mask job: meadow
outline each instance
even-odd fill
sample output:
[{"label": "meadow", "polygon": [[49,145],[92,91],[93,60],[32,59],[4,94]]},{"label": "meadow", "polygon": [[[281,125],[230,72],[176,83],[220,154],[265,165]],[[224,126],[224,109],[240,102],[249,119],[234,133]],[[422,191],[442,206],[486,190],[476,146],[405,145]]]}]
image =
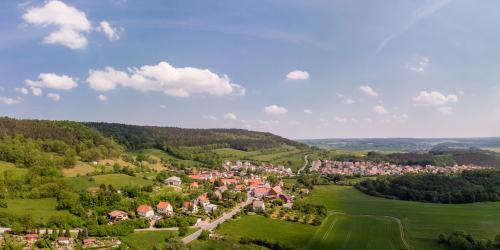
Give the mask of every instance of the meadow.
[{"label": "meadow", "polygon": [[98,175],[89,177],[85,176],[76,177],[68,178],[71,184],[77,189],[83,190],[87,189],[91,187],[98,187],[102,184],[111,185],[116,188],[121,188],[125,186],[145,186],[154,184],[150,179],[144,179],[138,176],[131,176],[123,174],[106,174],[104,175]]},{"label": "meadow", "polygon": [[74,217],[66,210],[57,210],[56,208],[57,202],[55,198],[47,198],[43,199],[6,199],[7,204],[7,208],[0,208],[0,213],[5,213],[17,216],[31,216],[35,222],[46,222],[52,217]]},{"label": "meadow", "polygon": [[122,241],[132,249],[134,250],[145,249],[153,249],[154,246],[165,242],[169,238],[177,236],[178,232],[176,231],[151,231],[147,232],[135,232],[129,235],[120,237],[121,242]]},{"label": "meadow", "polygon": [[[437,238],[440,233],[447,233],[458,230],[466,231],[480,238],[491,239],[500,232],[500,203],[487,202],[483,203],[461,204],[438,204],[393,200],[374,197],[366,195],[350,186],[331,186],[316,186],[307,201],[316,204],[323,204],[331,211],[342,212],[349,215],[353,215],[352,220],[359,221],[361,215],[370,215],[374,218],[384,218],[388,216],[400,219],[404,229],[405,238],[412,249],[448,249],[444,246],[437,243]],[[350,236],[341,228],[335,226],[332,235],[341,235],[339,241],[343,241]],[[367,236],[359,241],[369,241],[370,234],[362,234]],[[385,226],[381,225],[378,230],[386,230]],[[394,240],[392,244],[400,244],[398,240]]]}]

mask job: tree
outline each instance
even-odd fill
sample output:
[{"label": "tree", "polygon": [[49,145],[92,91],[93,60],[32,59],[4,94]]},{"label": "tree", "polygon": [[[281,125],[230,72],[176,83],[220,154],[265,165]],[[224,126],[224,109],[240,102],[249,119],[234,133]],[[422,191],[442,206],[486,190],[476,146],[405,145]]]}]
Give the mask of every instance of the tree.
[{"label": "tree", "polygon": [[202,230],[202,231],[199,237],[197,238],[200,240],[205,240],[209,238],[210,232],[207,230]]}]

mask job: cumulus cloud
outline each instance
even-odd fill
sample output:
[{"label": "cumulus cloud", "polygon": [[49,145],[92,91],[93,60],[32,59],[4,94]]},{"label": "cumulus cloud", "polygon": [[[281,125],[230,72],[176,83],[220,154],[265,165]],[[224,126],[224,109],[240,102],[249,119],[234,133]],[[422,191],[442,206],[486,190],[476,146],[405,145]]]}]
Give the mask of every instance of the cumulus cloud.
[{"label": "cumulus cloud", "polygon": [[380,115],[387,114],[389,113],[387,109],[383,106],[381,105],[377,105],[372,108],[372,110],[373,112]]},{"label": "cumulus cloud", "polygon": [[350,98],[347,98],[345,101],[346,104],[352,104],[356,103],[356,101]]},{"label": "cumulus cloud", "polygon": [[295,70],[290,72],[286,75],[286,78],[289,80],[305,80],[309,79],[309,73],[307,71]]},{"label": "cumulus cloud", "polygon": [[225,119],[236,121],[238,119],[236,115],[233,113],[226,113],[224,116]]},{"label": "cumulus cloud", "polygon": [[54,101],[59,101],[61,98],[59,94],[53,93],[49,93],[48,92],[47,97]]},{"label": "cumulus cloud", "polygon": [[341,117],[335,117],[335,121],[338,123],[345,123],[349,120],[348,119]]},{"label": "cumulus cloud", "polygon": [[110,41],[112,41],[120,39],[119,34],[119,28],[115,28],[110,25],[106,20],[100,22],[100,26],[96,29],[101,32],[102,32],[107,36]]},{"label": "cumulus cloud", "polygon": [[190,67],[178,68],[174,67],[166,62],[161,62],[157,65],[146,65],[139,68],[129,68],[128,72],[117,70],[111,67],[107,67],[102,70],[90,70],[87,81],[92,89],[99,91],[108,91],[117,88],[118,86],[127,87],[146,92],[151,91],[158,91],[168,95],[180,97],[187,97],[192,94],[201,93],[205,93],[217,96],[230,95],[245,95],[245,88],[232,82],[227,75],[218,75],[207,69],[202,69]]},{"label": "cumulus cloud", "polygon": [[264,112],[268,114],[276,115],[280,115],[285,114],[288,112],[286,108],[276,105],[269,105],[271,106],[267,106],[264,108]]},{"label": "cumulus cloud", "polygon": [[88,43],[85,33],[89,32],[91,29],[91,23],[87,18],[85,13],[74,7],[57,0],[52,0],[47,2],[41,7],[33,7],[28,9],[22,16],[23,20],[27,23],[44,27],[48,26],[55,27],[55,30],[43,39],[43,43],[54,44],[60,44],[72,49],[82,49],[86,47]]},{"label": "cumulus cloud", "polygon": [[25,82],[28,85],[33,87],[44,88],[48,88],[62,90],[68,90],[74,88],[78,86],[75,80],[72,78],[66,75],[58,75],[54,73],[40,73],[37,80],[26,79]]},{"label": "cumulus cloud", "polygon": [[442,106],[444,107],[439,107],[438,106],[437,111],[444,115],[452,115],[453,113],[453,108],[448,106]]},{"label": "cumulus cloud", "polygon": [[418,73],[424,73],[427,67],[430,62],[430,59],[427,57],[420,57],[413,61],[407,64],[406,64],[405,68],[411,71],[417,72]]},{"label": "cumulus cloud", "polygon": [[312,111],[310,109],[306,109],[305,108],[304,113],[308,114],[312,114]]},{"label": "cumulus cloud", "polygon": [[41,88],[33,86],[30,86],[30,89],[33,95],[37,96],[41,96],[43,92]]},{"label": "cumulus cloud", "polygon": [[107,101],[108,99],[108,97],[104,95],[102,95],[102,94],[98,96],[98,99],[101,101]]},{"label": "cumulus cloud", "polygon": [[379,94],[371,87],[367,85],[362,85],[364,86],[360,86],[359,89],[364,93],[368,95],[373,97],[377,97]]},{"label": "cumulus cloud", "polygon": [[457,95],[452,94],[446,95],[436,91],[420,91],[417,96],[413,97],[413,101],[415,105],[422,106],[439,106],[444,105],[450,103],[457,103],[458,99]]},{"label": "cumulus cloud", "polygon": [[18,97],[14,99],[15,98],[1,97],[0,95],[0,103],[2,103],[6,105],[14,105],[18,104],[23,100],[19,97]]},{"label": "cumulus cloud", "polygon": [[23,87],[19,88],[16,88],[14,89],[15,91],[24,95],[30,94],[29,93],[29,92],[27,88]]}]

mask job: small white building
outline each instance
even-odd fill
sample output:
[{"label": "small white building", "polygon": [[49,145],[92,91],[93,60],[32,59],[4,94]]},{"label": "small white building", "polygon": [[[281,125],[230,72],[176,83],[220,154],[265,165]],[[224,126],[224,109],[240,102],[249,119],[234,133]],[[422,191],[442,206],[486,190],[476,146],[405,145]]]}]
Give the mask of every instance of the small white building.
[{"label": "small white building", "polygon": [[208,204],[204,206],[204,209],[207,214],[210,213],[211,213],[215,210],[217,209],[217,205],[213,204]]},{"label": "small white building", "polygon": [[168,185],[176,186],[180,186],[182,182],[180,178],[176,176],[171,176],[173,177],[170,177],[164,180],[164,183]]}]

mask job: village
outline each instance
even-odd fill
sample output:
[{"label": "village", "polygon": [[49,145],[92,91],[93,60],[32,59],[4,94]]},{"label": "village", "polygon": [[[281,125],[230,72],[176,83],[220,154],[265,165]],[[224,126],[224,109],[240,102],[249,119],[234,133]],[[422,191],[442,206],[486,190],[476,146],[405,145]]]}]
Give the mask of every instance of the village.
[{"label": "village", "polygon": [[[166,177],[161,185],[180,192],[185,197],[194,197],[182,201],[180,207],[178,201],[165,199],[154,203],[139,203],[135,211],[111,210],[106,213],[107,224],[111,226],[133,220],[147,222],[147,225],[134,229],[134,231],[154,231],[191,230],[191,234],[182,233],[184,244],[194,240],[205,230],[209,231],[219,224],[242,212],[265,213],[267,207],[280,206],[284,209],[292,210],[295,194],[284,190],[283,178],[294,176],[292,169],[265,163],[257,166],[247,161],[225,161],[219,170],[206,169],[201,171],[191,169],[171,171],[172,175]],[[41,240],[50,237],[52,242],[50,247],[57,249],[73,249],[77,246],[82,248],[119,247],[123,244],[117,237],[89,237],[89,232],[85,229],[76,228],[63,230],[38,228],[25,235],[17,235],[9,234],[11,228],[0,228],[0,237],[8,237],[12,240],[22,243],[25,248],[42,247]],[[98,191],[94,189],[90,191],[95,195]],[[300,190],[301,193],[309,193],[309,191]],[[121,194],[121,189],[116,191]],[[182,173],[178,176],[174,173]]]},{"label": "village", "polygon": [[314,160],[308,170],[311,172],[320,173],[324,175],[333,175],[338,174],[346,176],[365,176],[388,175],[401,175],[409,173],[459,173],[465,171],[480,169],[485,169],[482,167],[471,165],[457,165],[440,167],[431,165],[427,165],[423,166],[419,165],[402,165],[392,164],[388,162],[373,162],[363,161],[359,162],[343,161],[320,160]]}]

